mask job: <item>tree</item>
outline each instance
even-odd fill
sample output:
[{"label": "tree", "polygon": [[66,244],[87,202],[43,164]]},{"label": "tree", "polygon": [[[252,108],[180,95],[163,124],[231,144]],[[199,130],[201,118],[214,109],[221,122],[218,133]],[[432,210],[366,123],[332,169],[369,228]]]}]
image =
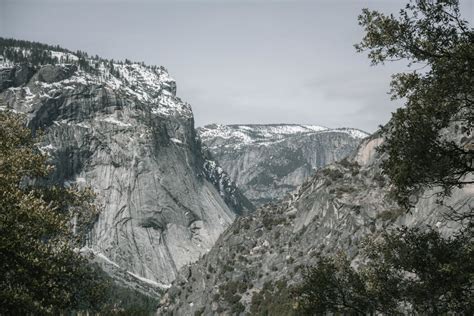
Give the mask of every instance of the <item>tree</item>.
[{"label": "tree", "polygon": [[314,315],[333,313],[364,315],[376,312],[383,314],[402,315],[409,313],[434,315],[454,313],[464,315],[471,315],[474,311],[474,242],[472,230],[467,230],[450,238],[444,238],[436,231],[429,229],[425,231],[415,228],[402,228],[368,240],[361,251],[364,264],[357,269],[351,267],[350,263],[344,255],[320,258],[319,263],[303,274],[303,282],[295,287],[294,293],[300,313]]},{"label": "tree", "polygon": [[[472,179],[474,155],[474,139],[472,135],[474,123],[474,32],[460,16],[458,0],[419,0],[412,1],[401,11],[400,18],[365,9],[359,17],[359,24],[364,27],[366,33],[361,43],[356,45],[357,51],[368,51],[373,64],[382,64],[387,61],[407,60],[410,67],[420,66],[424,67],[393,76],[391,93],[393,98],[406,98],[406,105],[395,112],[390,122],[382,130],[385,140],[380,149],[385,158],[382,167],[395,186],[394,195],[400,203],[408,208],[414,203],[411,198],[427,188],[440,187],[440,199],[450,195],[453,189],[474,183]],[[304,282],[296,288],[296,298],[301,303],[301,309],[314,313],[351,313],[360,314],[377,312],[385,314],[474,314],[474,243],[472,221],[474,214],[472,209],[456,219],[468,219],[470,225],[447,239],[432,229],[403,228],[369,239],[362,252],[363,265],[357,269],[352,268],[347,260],[340,264],[333,258],[324,258],[304,276]]]},{"label": "tree", "polygon": [[364,9],[359,18],[359,23],[365,30],[365,37],[356,47],[359,52],[368,51],[372,64],[382,64],[387,61],[400,60],[408,61],[411,71],[394,75],[391,84],[391,93],[393,98],[406,98],[406,106],[397,110],[393,115],[391,121],[383,129],[385,141],[380,150],[388,155],[383,164],[383,169],[395,186],[395,196],[402,205],[409,207],[414,203],[411,199],[418,192],[427,188],[439,187],[441,197],[450,195],[453,188],[460,187],[474,183],[471,176],[474,169],[474,139],[472,134],[474,125],[474,32],[461,17],[457,0],[419,0],[410,2],[400,13],[398,17]]},{"label": "tree", "polygon": [[321,257],[316,266],[307,269],[303,274],[303,282],[299,285],[293,291],[297,301],[297,305],[299,312],[309,315],[322,315],[328,313],[338,313],[360,315],[368,314],[374,311],[374,302],[369,296],[364,282],[361,276],[355,269],[351,267],[350,262],[345,255],[341,253],[337,256],[333,257]]},{"label": "tree", "polygon": [[468,229],[458,233],[449,238],[445,238],[437,231],[430,229],[408,228],[404,227],[389,233],[385,233],[379,238],[370,240],[364,248],[364,256],[367,260],[366,266],[362,269],[368,292],[378,301],[378,310],[393,313],[400,306],[415,313],[435,315],[452,313],[469,315],[474,313],[474,238],[473,230]]},{"label": "tree", "polygon": [[263,285],[262,289],[258,292],[253,293],[250,306],[250,315],[264,315],[281,316],[279,315],[290,316],[299,315],[302,313],[296,313],[295,307],[292,300],[291,286],[288,286],[287,280],[284,276],[283,278],[275,281],[266,281]]},{"label": "tree", "polygon": [[71,310],[93,310],[99,307],[105,288],[102,278],[98,276],[94,267],[73,248],[79,246],[82,234],[72,234],[71,215],[76,218],[76,232],[82,232],[85,226],[93,220],[97,213],[92,204],[93,196],[86,191],[82,191],[72,188],[67,189],[50,185],[45,179],[51,169],[47,162],[47,157],[39,152],[35,144],[36,140],[29,129],[24,126],[24,117],[9,112],[0,111],[0,289],[0,314],[48,314]]}]

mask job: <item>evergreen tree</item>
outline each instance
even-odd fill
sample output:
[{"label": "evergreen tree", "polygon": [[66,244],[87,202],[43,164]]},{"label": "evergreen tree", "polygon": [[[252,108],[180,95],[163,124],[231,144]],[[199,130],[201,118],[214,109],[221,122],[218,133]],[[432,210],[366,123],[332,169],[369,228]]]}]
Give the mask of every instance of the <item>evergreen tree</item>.
[{"label": "evergreen tree", "polygon": [[373,239],[369,239],[362,251],[362,257],[365,264],[355,270],[344,255],[320,258],[318,263],[303,274],[303,282],[294,288],[294,294],[299,312],[311,315],[320,315],[328,313],[338,313],[360,315],[372,314],[376,312],[391,315],[412,313],[434,315],[455,313],[462,315],[471,315],[474,311],[474,253],[473,230],[466,230],[450,238],[444,238],[436,231],[429,229],[424,231],[414,228],[402,228]]},{"label": "evergreen tree", "polygon": [[[102,301],[105,288],[104,278],[98,277],[94,267],[89,264],[87,260],[72,250],[80,245],[82,233],[97,214],[92,203],[93,196],[87,192],[74,189],[65,189],[49,185],[45,181],[41,181],[51,170],[46,161],[46,157],[39,152],[35,145],[36,140],[29,129],[25,127],[23,117],[4,111],[0,113],[0,293],[0,314],[20,315],[31,314],[50,314],[73,310],[95,310]],[[76,235],[71,234],[71,216],[75,216],[77,220]]]},{"label": "evergreen tree", "polygon": [[[412,198],[425,189],[439,187],[441,199],[451,194],[452,190],[474,183],[472,179],[474,155],[473,129],[474,125],[474,32],[460,16],[458,0],[419,0],[410,2],[400,13],[398,17],[364,9],[358,20],[366,33],[361,43],[355,46],[360,51],[368,51],[373,64],[379,64],[393,60],[407,60],[411,67],[423,65],[422,69],[394,75],[391,85],[393,98],[406,98],[406,106],[397,110],[383,131],[385,140],[380,149],[387,159],[383,163],[383,169],[394,185],[394,195],[400,203],[408,208],[413,204]],[[351,267],[348,261],[338,261],[334,258],[324,258],[304,276],[304,282],[294,290],[301,310],[310,314],[327,313],[340,313],[363,314],[377,312],[385,314],[453,314],[470,315],[474,313],[474,240],[472,222],[474,212],[471,207],[470,212],[459,214],[455,219],[468,221],[469,225],[460,232],[449,238],[445,238],[436,231],[404,228],[371,240],[366,245],[363,256],[365,265],[357,270]]]},{"label": "evergreen tree", "polygon": [[418,314],[436,315],[454,313],[464,315],[472,315],[474,311],[474,231],[470,229],[464,230],[448,238],[443,237],[438,231],[431,229],[408,228],[404,227],[389,233],[384,233],[381,238],[370,239],[364,249],[364,255],[367,260],[367,265],[361,270],[371,297],[375,298],[378,304],[378,310],[388,313],[396,311],[401,307],[405,307]]},{"label": "evergreen tree", "polygon": [[356,270],[350,266],[350,262],[345,255],[341,253],[337,256],[333,257],[325,257],[319,258],[319,262],[313,267],[303,272],[303,282],[296,287],[293,292],[297,299],[297,309],[302,313],[309,315],[321,315],[329,313],[337,314],[341,313],[365,315],[374,311],[375,302],[368,294],[367,289],[362,276]]},{"label": "evergreen tree", "polygon": [[373,64],[378,64],[393,60],[407,60],[410,66],[424,66],[420,69],[394,75],[391,85],[393,98],[406,98],[406,106],[397,110],[388,125],[383,129],[385,133],[385,141],[380,150],[389,155],[382,168],[395,185],[395,195],[400,203],[408,207],[412,204],[411,197],[421,190],[433,187],[442,187],[441,196],[450,195],[453,188],[460,187],[474,182],[470,176],[474,170],[474,140],[473,136],[474,120],[474,30],[461,18],[458,0],[419,0],[410,2],[400,13],[400,18],[365,9],[359,19],[360,25],[364,27],[366,33],[361,43],[355,46],[360,51],[368,51]]}]

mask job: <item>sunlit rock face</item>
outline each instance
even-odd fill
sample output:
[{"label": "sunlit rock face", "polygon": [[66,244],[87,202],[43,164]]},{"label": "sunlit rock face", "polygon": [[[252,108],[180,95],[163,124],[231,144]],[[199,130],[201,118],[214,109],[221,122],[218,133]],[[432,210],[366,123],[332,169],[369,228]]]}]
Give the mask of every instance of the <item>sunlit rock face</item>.
[{"label": "sunlit rock face", "polygon": [[[0,82],[0,97],[2,109],[9,109],[27,114],[29,125],[33,130],[43,129],[45,133],[40,149],[50,155],[55,168],[50,181],[67,185],[91,186],[96,193],[102,212],[89,234],[87,244],[83,251],[93,253],[106,270],[128,284],[136,282],[165,288],[176,276],[178,269],[185,264],[196,260],[210,249],[220,235],[233,221],[237,215],[253,209],[252,204],[242,195],[226,173],[203,153],[195,131],[191,107],[176,96],[176,84],[164,68],[147,66],[132,63],[122,64],[99,60],[87,60],[95,68],[86,72],[77,64],[42,65],[34,69],[5,62],[0,67],[4,80]],[[52,52],[65,60],[77,60],[73,53]]]},{"label": "sunlit rock face", "polygon": [[[238,218],[221,236],[210,252],[194,264],[184,268],[162,299],[158,314],[171,315],[190,315],[199,311],[202,315],[231,314],[235,308],[249,313],[253,296],[264,289],[266,284],[277,281],[290,285],[301,281],[301,267],[314,265],[318,256],[333,255],[341,251],[345,252],[355,267],[361,262],[360,252],[364,239],[369,236],[376,236],[382,232],[403,226],[425,228],[429,226],[440,231],[444,235],[449,235],[460,229],[460,223],[447,220],[444,216],[449,210],[446,204],[461,213],[474,207],[474,184],[454,190],[451,198],[444,200],[445,207],[436,202],[439,189],[433,188],[418,195],[415,207],[408,213],[391,198],[389,180],[382,174],[381,163],[384,157],[375,149],[383,142],[383,138],[376,134],[363,140],[359,147],[343,161],[331,164],[319,170],[299,187],[297,191],[279,203],[266,205],[248,216]],[[237,294],[229,296],[227,289],[232,289]]]},{"label": "sunlit rock face", "polygon": [[313,174],[316,169],[343,158],[350,154],[368,134],[359,130],[346,128],[334,129],[311,125],[279,124],[255,125],[220,125],[212,124],[197,129],[205,146],[212,154],[222,167],[236,182],[247,198],[251,200],[253,204],[259,206],[269,202],[275,202],[284,198],[286,194],[293,192],[308,177]]}]

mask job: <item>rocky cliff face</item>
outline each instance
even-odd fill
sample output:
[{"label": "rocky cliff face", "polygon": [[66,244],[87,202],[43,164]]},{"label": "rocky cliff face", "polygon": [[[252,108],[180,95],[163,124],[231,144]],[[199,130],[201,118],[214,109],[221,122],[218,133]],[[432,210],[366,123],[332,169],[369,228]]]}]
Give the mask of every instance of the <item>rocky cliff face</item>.
[{"label": "rocky cliff face", "polygon": [[[376,135],[364,140],[357,150],[346,159],[318,171],[300,186],[298,191],[276,205],[266,205],[249,216],[239,218],[219,239],[210,252],[195,264],[183,269],[180,276],[162,299],[161,314],[190,315],[196,312],[203,315],[236,315],[251,311],[252,304],[259,304],[258,294],[273,288],[272,297],[277,297],[275,291],[287,289],[286,285],[301,280],[301,267],[314,264],[314,257],[324,254],[333,254],[343,249],[357,265],[360,244],[366,236],[403,225],[423,227],[429,225],[448,234],[460,228],[458,223],[441,220],[446,208],[436,204],[435,188],[419,196],[415,207],[411,213],[404,212],[388,195],[388,182],[381,173],[380,164],[381,158],[375,149],[384,140]],[[474,185],[453,192],[452,198],[445,203],[461,211],[474,206]]]},{"label": "rocky cliff face", "polygon": [[[224,230],[234,221],[236,214],[245,213],[253,207],[214,161],[209,160],[202,151],[195,131],[191,107],[176,96],[176,84],[164,68],[150,67],[135,63],[115,63],[107,60],[84,58],[69,52],[44,51],[55,58],[56,65],[37,65],[19,64],[0,57],[0,97],[2,109],[9,109],[27,114],[29,125],[33,130],[44,129],[45,137],[39,148],[50,155],[55,168],[51,181],[66,185],[91,186],[97,194],[97,199],[103,210],[89,235],[87,245],[83,250],[94,254],[106,270],[125,283],[138,283],[154,287],[167,287],[182,266],[196,260],[210,249]],[[28,59],[29,50],[23,49],[23,55]]]},{"label": "rocky cliff face", "polygon": [[246,197],[250,199],[254,205],[258,206],[270,202],[275,202],[284,198],[286,194],[294,191],[308,177],[313,174],[316,169],[343,158],[350,154],[357,146],[363,138],[368,137],[367,133],[354,129],[330,129],[318,126],[287,124],[253,125],[214,125],[198,128],[198,132],[205,146],[242,190]]}]

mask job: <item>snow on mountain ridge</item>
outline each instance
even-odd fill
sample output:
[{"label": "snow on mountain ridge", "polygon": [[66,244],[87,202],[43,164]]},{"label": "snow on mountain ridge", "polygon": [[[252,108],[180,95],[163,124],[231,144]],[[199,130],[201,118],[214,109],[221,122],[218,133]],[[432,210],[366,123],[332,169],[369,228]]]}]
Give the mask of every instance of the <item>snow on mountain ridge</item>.
[{"label": "snow on mountain ridge", "polygon": [[257,206],[282,199],[286,194],[291,192],[318,168],[343,158],[355,149],[359,142],[368,135],[360,130],[348,128],[332,129],[315,125],[283,124],[251,125],[240,124],[232,125],[220,125],[214,124],[199,128],[198,132],[204,145],[217,160],[222,167],[243,191],[246,196]]},{"label": "snow on mountain ridge", "polygon": [[97,193],[96,200],[101,212],[89,232],[86,245],[95,256],[94,260],[121,285],[136,288],[143,293],[160,292],[153,287],[163,288],[173,280],[182,266],[196,260],[208,250],[237,215],[255,209],[225,173],[204,151],[197,140],[191,107],[176,96],[176,84],[165,68],[126,61],[122,63],[58,49],[65,54],[70,53],[78,57],[77,62],[47,54],[43,44],[24,43],[34,54],[16,54],[9,41],[0,39],[0,110],[9,110],[27,114],[29,127],[34,130],[41,129],[45,132],[38,149],[49,155],[52,163],[55,167],[48,180],[55,184],[88,186]]},{"label": "snow on mountain ridge", "polygon": [[[60,61],[54,65],[49,65],[51,73],[59,69],[70,69],[77,68],[69,75],[52,82],[36,81],[35,86],[42,91],[38,94],[46,98],[54,98],[55,93],[67,89],[73,89],[80,86],[101,85],[128,97],[137,98],[138,100],[147,104],[152,108],[152,113],[164,116],[168,116],[177,114],[192,117],[192,111],[189,104],[181,101],[176,95],[176,83],[164,67],[153,67],[147,66],[141,63],[124,63],[112,62],[105,60],[95,60],[88,57],[87,62],[95,68],[93,72],[82,69],[80,65],[68,63],[68,61],[77,61],[78,57],[71,53],[65,53],[50,51],[51,55]],[[30,94],[30,87],[24,86],[22,87],[9,87],[10,92],[18,90],[20,95]],[[5,58],[0,60],[0,68],[6,68],[11,67],[15,64]],[[40,101],[31,97],[29,100],[21,100],[24,105],[29,106]]]},{"label": "snow on mountain ridge", "polygon": [[283,124],[240,124],[230,125],[212,124],[198,128],[201,137],[204,141],[211,139],[221,138],[223,140],[232,140],[242,146],[257,143],[264,145],[275,142],[281,141],[281,140],[294,135],[325,133],[337,131],[346,133],[356,139],[362,139],[368,136],[369,134],[357,129],[349,128],[340,128],[332,129],[317,125]]}]

